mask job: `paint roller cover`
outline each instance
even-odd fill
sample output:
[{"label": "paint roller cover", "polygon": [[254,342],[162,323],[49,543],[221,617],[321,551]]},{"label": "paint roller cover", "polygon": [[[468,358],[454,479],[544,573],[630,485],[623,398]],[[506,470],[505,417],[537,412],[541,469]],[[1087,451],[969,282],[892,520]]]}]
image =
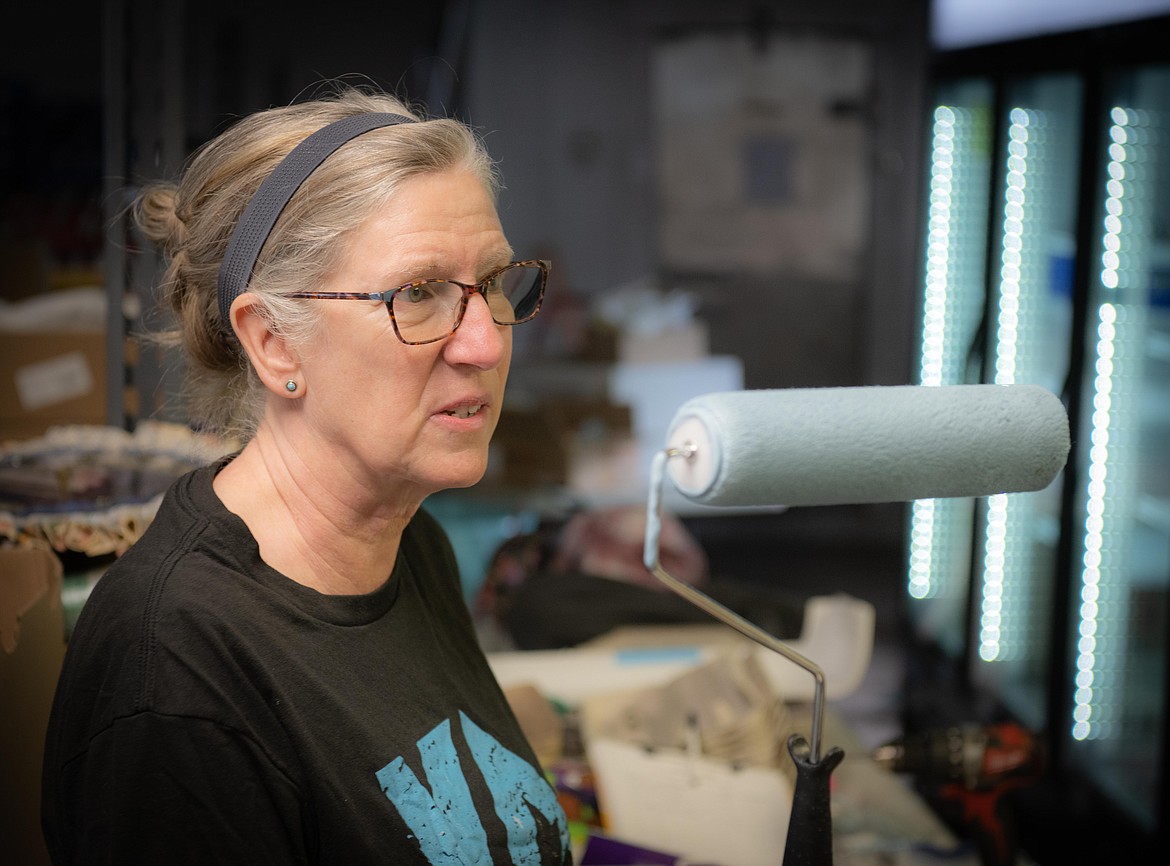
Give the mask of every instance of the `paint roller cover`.
[{"label": "paint roller cover", "polygon": [[979,496],[1044,489],[1057,475],[1068,459],[1069,429],[1066,411],[1057,397],[1041,387],[1029,385],[958,385],[937,387],[903,386],[761,390],[709,394],[689,400],[676,412],[666,441],[669,448],[693,442],[699,450],[692,459],[673,458],[668,465],[673,482],[686,497],[707,505],[821,505],[905,501],[930,498]]}]

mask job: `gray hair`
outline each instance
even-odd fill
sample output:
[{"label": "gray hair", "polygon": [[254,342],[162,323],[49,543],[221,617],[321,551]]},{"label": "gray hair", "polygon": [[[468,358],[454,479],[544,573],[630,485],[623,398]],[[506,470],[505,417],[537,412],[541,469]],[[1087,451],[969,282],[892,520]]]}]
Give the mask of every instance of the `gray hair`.
[{"label": "gray hair", "polygon": [[196,151],[178,183],[158,183],[145,188],[135,204],[134,218],[144,234],[158,246],[169,261],[161,287],[177,318],[176,330],[157,336],[163,344],[182,347],[187,361],[185,391],[191,420],[210,430],[227,435],[250,437],[259,421],[267,395],[241,347],[222,325],[217,304],[217,278],[227,243],[241,213],[262,181],[297,144],[321,127],[350,115],[383,112],[408,116],[420,121],[375,129],[344,144],[307,178],[286,206],[265,243],[248,287],[263,299],[263,312],[272,328],[293,345],[302,345],[314,335],[319,322],[310,305],[284,296],[317,287],[340,262],[346,236],[392,199],[400,183],[411,176],[454,168],[468,168],[482,180],[492,197],[499,190],[495,169],[479,138],[463,123],[448,119],[425,119],[393,96],[344,89],[333,96],[267,110],[246,117]]}]

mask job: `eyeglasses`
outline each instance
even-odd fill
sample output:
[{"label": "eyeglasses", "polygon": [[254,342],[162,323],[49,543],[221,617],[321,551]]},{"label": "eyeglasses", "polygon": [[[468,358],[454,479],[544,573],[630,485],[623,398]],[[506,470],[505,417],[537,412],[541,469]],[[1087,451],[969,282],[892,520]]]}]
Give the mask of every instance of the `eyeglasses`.
[{"label": "eyeglasses", "polygon": [[460,327],[471,294],[482,294],[495,324],[511,326],[530,321],[539,312],[551,263],[542,259],[511,263],[493,271],[473,285],[442,279],[417,280],[384,292],[292,292],[287,297],[309,299],[374,300],[385,302],[397,337],[406,345],[420,345],[443,340]]}]

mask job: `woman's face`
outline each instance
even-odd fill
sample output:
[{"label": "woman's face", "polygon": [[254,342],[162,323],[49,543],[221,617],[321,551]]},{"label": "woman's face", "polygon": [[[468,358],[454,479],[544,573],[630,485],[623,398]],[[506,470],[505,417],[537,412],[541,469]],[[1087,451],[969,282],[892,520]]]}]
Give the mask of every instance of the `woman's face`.
[{"label": "woman's face", "polygon": [[[482,295],[470,299],[460,328],[441,342],[409,346],[397,339],[384,302],[316,301],[325,325],[303,359],[304,392],[300,409],[324,460],[382,500],[416,500],[437,490],[474,484],[486,469],[489,441],[498,421],[511,357],[511,328],[494,324]],[[468,170],[454,169],[415,176],[402,183],[390,204],[374,214],[349,237],[341,264],[319,289],[331,292],[371,292],[391,289],[418,278],[447,278],[471,284],[513,258],[494,206],[482,182]]]}]

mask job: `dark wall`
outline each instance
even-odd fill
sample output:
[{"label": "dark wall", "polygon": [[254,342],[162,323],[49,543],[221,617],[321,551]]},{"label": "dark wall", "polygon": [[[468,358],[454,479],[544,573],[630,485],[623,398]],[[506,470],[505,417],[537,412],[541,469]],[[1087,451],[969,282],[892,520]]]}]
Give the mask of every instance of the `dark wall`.
[{"label": "dark wall", "polygon": [[50,4],[20,4],[6,10],[0,37],[0,298],[15,299],[43,290],[49,280],[50,262],[75,268],[95,263],[102,247],[100,191],[101,157],[101,83],[100,4],[79,4],[75,14],[63,16]]},{"label": "dark wall", "polygon": [[449,0],[445,3],[351,3],[331,15],[268,0],[247,3],[113,0],[62,16],[42,5],[17,3],[0,52],[0,176],[4,184],[3,237],[38,243],[50,259],[99,259],[102,205],[110,213],[112,186],[176,172],[190,150],[243,113],[296,99],[329,80],[346,76],[429,102],[431,110],[459,114],[481,129],[505,176],[501,215],[517,249],[555,255],[564,287],[587,295],[665,271],[657,249],[661,202],[655,186],[656,150],[650,64],[654,45],[679,32],[745,28],[764,34],[834,34],[872,45],[873,88],[865,105],[871,202],[863,264],[857,279],[829,280],[792,273],[712,274],[668,273],[669,284],[699,293],[711,331],[711,350],[744,357],[749,387],[907,382],[917,273],[921,107],[927,52],[927,0],[828,0],[814,6],[789,0],[711,2],[646,0]]},{"label": "dark wall", "polygon": [[767,39],[797,34],[834,36],[866,43],[872,52],[871,92],[854,109],[863,114],[868,133],[865,170],[871,196],[864,220],[869,235],[858,275],[851,279],[829,279],[786,271],[744,273],[733,260],[716,273],[668,273],[665,287],[698,291],[712,332],[712,351],[743,356],[749,387],[891,384],[908,382],[918,267],[922,106],[928,53],[926,0],[836,0],[815,4],[790,2],[660,2],[656,0],[621,2],[501,0],[475,5],[466,78],[466,108],[470,121],[483,130],[507,180],[501,211],[515,247],[551,252],[569,289],[588,296],[664,270],[658,249],[662,202],[656,179],[658,153],[651,81],[652,53],[661,42],[690,33],[743,31]]}]

